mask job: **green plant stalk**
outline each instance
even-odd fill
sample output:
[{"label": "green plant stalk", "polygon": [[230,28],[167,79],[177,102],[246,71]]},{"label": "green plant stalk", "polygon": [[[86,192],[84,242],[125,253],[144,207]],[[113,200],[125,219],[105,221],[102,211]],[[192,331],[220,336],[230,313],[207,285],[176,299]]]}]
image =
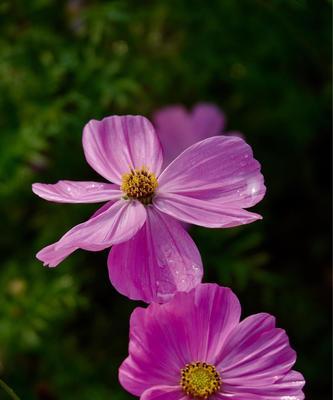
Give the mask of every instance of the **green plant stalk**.
[{"label": "green plant stalk", "polygon": [[8,386],[1,378],[0,381],[0,387],[2,387],[7,394],[14,400],[20,400],[20,399],[16,394],[13,389]]}]

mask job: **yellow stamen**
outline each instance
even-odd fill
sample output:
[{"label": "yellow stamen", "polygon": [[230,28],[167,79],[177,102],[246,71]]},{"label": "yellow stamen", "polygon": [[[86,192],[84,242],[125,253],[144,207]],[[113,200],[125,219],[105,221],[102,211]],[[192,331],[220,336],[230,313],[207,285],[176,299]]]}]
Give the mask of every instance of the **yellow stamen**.
[{"label": "yellow stamen", "polygon": [[186,365],[185,368],[181,369],[181,379],[180,384],[183,391],[190,397],[194,399],[206,399],[215,393],[220,389],[221,385],[221,378],[219,373],[213,365],[208,364],[204,362],[193,362]]},{"label": "yellow stamen", "polygon": [[130,173],[124,174],[122,177],[122,181],[121,190],[124,192],[126,197],[132,199],[136,199],[140,201],[145,204],[151,203],[152,198],[154,194],[155,190],[158,186],[158,182],[156,177],[153,172],[152,174],[145,166],[140,169],[131,169]]}]

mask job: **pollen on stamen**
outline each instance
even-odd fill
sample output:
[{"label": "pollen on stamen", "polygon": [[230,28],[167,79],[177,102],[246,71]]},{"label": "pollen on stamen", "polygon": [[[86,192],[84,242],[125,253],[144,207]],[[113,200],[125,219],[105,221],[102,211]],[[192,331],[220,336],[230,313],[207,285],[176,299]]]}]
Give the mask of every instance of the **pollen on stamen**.
[{"label": "pollen on stamen", "polygon": [[219,390],[221,386],[222,381],[219,373],[213,365],[208,364],[204,362],[193,362],[186,365],[185,368],[181,369],[181,377],[180,384],[183,391],[190,397],[194,399],[207,399]]},{"label": "pollen on stamen", "polygon": [[121,189],[124,193],[126,198],[139,200],[144,204],[150,204],[155,191],[158,186],[158,182],[156,176],[145,167],[140,168],[142,169],[131,169],[129,173],[123,175]]}]

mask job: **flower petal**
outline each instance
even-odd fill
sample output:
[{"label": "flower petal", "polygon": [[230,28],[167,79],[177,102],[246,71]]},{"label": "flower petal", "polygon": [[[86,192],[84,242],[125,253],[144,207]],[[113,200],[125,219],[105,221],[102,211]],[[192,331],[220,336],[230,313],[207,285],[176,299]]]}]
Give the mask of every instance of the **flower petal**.
[{"label": "flower petal", "polygon": [[173,305],[174,309],[180,308],[178,315],[182,314],[182,323],[186,332],[195,332],[195,334],[188,338],[191,358],[187,362],[200,361],[205,361],[211,364],[216,364],[216,356],[223,347],[228,335],[239,323],[241,311],[241,306],[235,294],[228,288],[209,283],[199,285],[188,294],[180,293],[176,295],[173,301]]},{"label": "flower petal", "polygon": [[140,400],[184,400],[188,399],[187,395],[181,390],[179,385],[175,386],[167,386],[163,385],[165,386],[156,386],[146,390],[142,395],[141,394]]},{"label": "flower petal", "polygon": [[146,212],[145,208],[140,202],[120,200],[108,207],[103,206],[103,212],[94,214],[94,216],[87,221],[76,226],[69,231],[57,242],[43,249],[37,254],[37,258],[50,267],[54,267],[71,253],[80,248],[92,251],[97,251],[109,247],[114,244],[127,240],[133,236],[140,229],[144,223],[146,218]]},{"label": "flower petal", "polygon": [[149,302],[154,301],[163,302],[169,300],[176,291],[188,291],[201,282],[202,274],[202,264],[199,251],[189,235],[177,221],[149,206],[147,210],[147,221],[141,230],[127,242],[115,246],[111,249],[108,261],[110,280],[119,292],[132,299]]},{"label": "flower petal", "polygon": [[236,297],[230,289],[220,287],[214,284],[200,284],[189,293],[179,292],[169,302],[162,305],[151,303],[146,309],[138,308],[132,314],[130,325],[130,333],[129,356],[121,366],[119,375],[122,385],[130,392],[136,395],[141,395],[145,390],[157,385],[176,385],[180,382],[181,370],[188,363],[200,360],[214,364],[216,352],[222,347],[230,331],[238,324],[240,316],[240,306]]},{"label": "flower petal", "polygon": [[180,371],[188,357],[187,352],[186,343],[182,343],[183,337],[183,329],[178,333],[177,326],[172,319],[172,315],[167,316],[157,303],[151,303],[147,309],[137,308],[133,311],[130,321],[130,332],[129,355],[122,364],[119,369],[119,380],[122,386],[128,391],[134,395],[139,396],[146,390],[154,386],[165,385],[173,386],[178,384],[180,380]]},{"label": "flower petal", "polygon": [[304,378],[299,372],[291,370],[287,374],[270,385],[261,386],[260,383],[256,386],[252,387],[240,385],[233,386],[224,383],[223,390],[227,393],[231,393],[242,396],[241,398],[261,400],[303,400],[305,397],[302,389],[305,383]]},{"label": "flower petal", "polygon": [[188,147],[197,142],[211,136],[221,134],[223,130],[225,117],[223,113],[215,105],[208,103],[200,103],[196,105],[191,113],[186,110],[183,106],[179,105],[170,106],[160,109],[154,116],[154,124],[159,137],[161,141],[164,152],[164,166],[166,166]]},{"label": "flower petal", "polygon": [[40,197],[47,200],[60,203],[90,203],[101,202],[120,198],[122,193],[119,189],[119,186],[108,183],[74,181],[62,180],[57,182],[56,184],[48,184],[36,183],[32,185],[33,192]]},{"label": "flower petal", "polygon": [[101,175],[105,178],[115,183],[120,184],[122,175],[129,172],[132,169],[146,167],[157,176],[159,174],[163,161],[162,150],[157,136],[151,123],[145,118],[141,116],[111,116],[100,121],[92,120],[85,126],[83,133],[83,146],[86,159],[89,164]]},{"label": "flower petal", "polygon": [[288,338],[285,332],[281,329],[275,328],[275,320],[272,316],[263,313],[251,316],[242,321],[229,335],[227,339],[224,347],[217,358],[219,368],[222,372],[222,380],[225,385],[236,386],[240,384],[245,387],[255,387],[269,385],[274,383],[285,375],[291,368],[295,362],[296,357],[295,353],[290,346]]},{"label": "flower petal", "polygon": [[246,211],[240,208],[232,208],[224,207],[211,201],[207,201],[176,194],[165,194],[161,193],[153,199],[153,204],[162,212],[166,213],[179,220],[189,223],[212,228],[223,228],[237,226],[243,224],[247,224],[262,218],[260,215]]},{"label": "flower petal", "polygon": [[213,136],[217,135],[222,134],[225,124],[225,115],[220,111],[218,107],[213,104],[207,103],[199,103],[194,107],[192,114],[192,118],[193,140],[191,144],[207,138]]},{"label": "flower petal", "polygon": [[245,393],[236,393],[222,392],[218,392],[212,396],[212,400],[254,400],[258,400],[256,396],[255,398],[255,395],[253,395]]},{"label": "flower petal", "polygon": [[262,199],[265,193],[265,188],[259,162],[253,158],[251,147],[240,138],[233,136],[216,136],[199,142],[187,149],[174,160],[162,173],[159,178],[159,193],[176,193],[203,200],[210,200],[231,208],[246,208],[254,205]]},{"label": "flower petal", "polygon": [[184,107],[179,105],[171,106],[163,108],[154,114],[153,122],[162,145],[164,156],[164,166],[166,166],[180,154],[184,150],[195,142],[192,130],[192,123],[190,115]]}]

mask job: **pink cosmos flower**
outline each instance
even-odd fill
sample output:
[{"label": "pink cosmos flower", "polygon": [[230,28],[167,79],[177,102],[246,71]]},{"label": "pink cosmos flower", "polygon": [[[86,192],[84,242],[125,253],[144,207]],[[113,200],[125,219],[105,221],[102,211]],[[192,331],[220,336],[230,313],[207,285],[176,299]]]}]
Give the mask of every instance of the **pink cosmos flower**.
[{"label": "pink cosmos flower", "polygon": [[190,113],[181,105],[173,105],[165,107],[157,111],[153,117],[153,122],[162,145],[164,153],[164,165],[167,165],[174,159],[184,150],[193,144],[209,137],[222,134],[229,136],[229,135],[243,137],[242,133],[235,131],[225,132],[226,119],[225,115],[216,105],[209,103],[197,103]]},{"label": "pink cosmos flower", "polygon": [[177,293],[168,303],[161,305],[152,303],[146,309],[136,308],[132,314],[130,324],[129,356],[122,364],[119,371],[119,379],[125,389],[142,400],[183,400],[192,399],[229,400],[300,400],[305,398],[303,393],[304,379],[302,375],[292,369],[296,359],[296,352],[291,348],[285,331],[275,327],[275,320],[273,316],[263,313],[253,315],[240,322],[241,307],[237,298],[231,290],[214,284],[201,284],[188,293]]},{"label": "pink cosmos flower", "polygon": [[251,148],[241,138],[219,136],[206,139],[188,148],[161,173],[163,160],[162,149],[153,127],[146,118],[139,116],[111,116],[100,121],[92,120],[86,125],[83,132],[83,148],[87,162],[110,183],[60,181],[55,184],[33,184],[34,193],[50,202],[83,203],[106,202],[91,218],[68,231],[59,241],[44,248],[37,254],[37,258],[50,267],[55,267],[69,255],[79,248],[92,251],[98,251],[112,246],[108,259],[109,277],[116,289],[130,298],[146,301],[166,301],[177,291],[188,291],[202,281],[202,264],[199,252],[189,235],[177,220],[208,227],[230,227],[252,222],[262,217],[243,209],[258,203],[264,195],[265,189],[259,163],[253,157]]}]

